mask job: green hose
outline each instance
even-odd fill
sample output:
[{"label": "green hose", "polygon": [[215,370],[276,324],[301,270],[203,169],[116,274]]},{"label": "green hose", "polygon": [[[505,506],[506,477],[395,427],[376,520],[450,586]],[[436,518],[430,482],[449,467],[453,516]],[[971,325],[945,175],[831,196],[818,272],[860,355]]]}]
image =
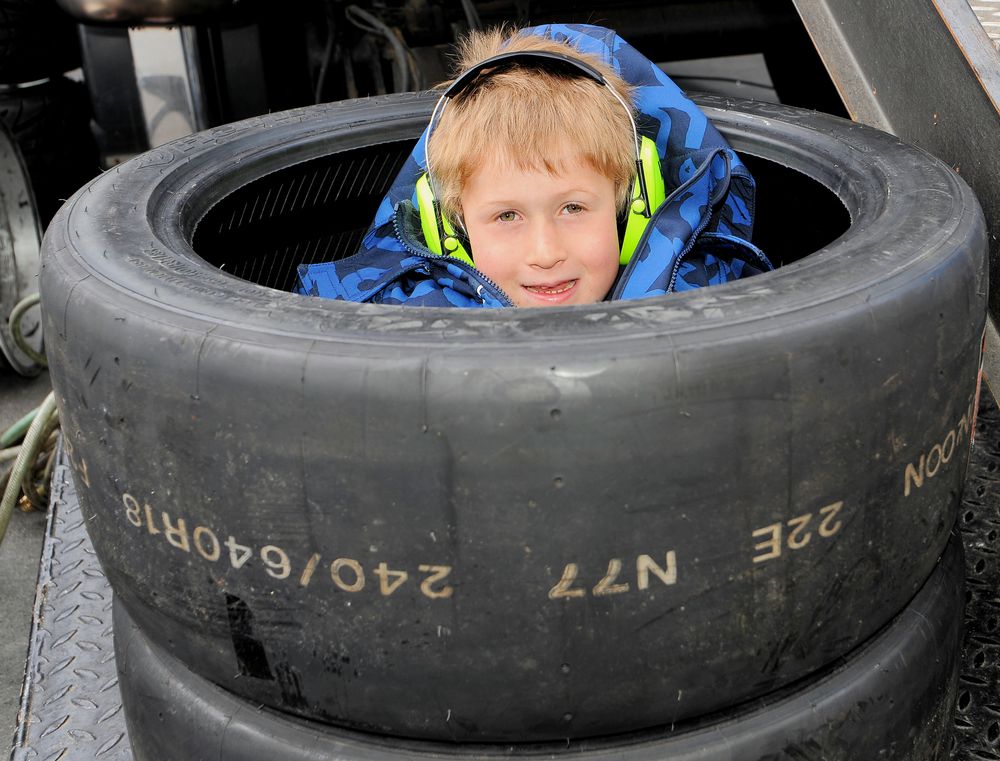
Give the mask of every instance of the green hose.
[{"label": "green hose", "polygon": [[23,335],[21,321],[27,310],[40,302],[40,294],[36,293],[23,298],[10,313],[9,320],[12,338],[19,349],[33,361],[44,368],[48,365],[45,356],[34,349],[27,343]]},{"label": "green hose", "polygon": [[21,489],[22,480],[30,471],[51,430],[50,426],[58,414],[54,392],[50,392],[37,411],[26,434],[10,473],[9,478],[0,503],[0,544],[2,542]]},{"label": "green hose", "polygon": [[[32,505],[36,507],[44,507],[45,486],[40,490],[36,489],[33,482],[32,472],[41,452],[49,445],[49,437],[58,423],[58,412],[55,404],[54,393],[50,393],[40,406],[25,415],[0,435],[0,464],[15,460],[14,464],[0,483],[3,493],[0,503],[0,543],[4,537],[15,505],[22,490]],[[11,335],[16,346],[33,361],[42,367],[47,365],[45,357],[28,344],[24,337],[21,322],[28,309],[40,303],[40,294],[32,294],[19,302],[10,313],[9,320]],[[51,452],[46,467],[47,473],[55,457]],[[23,438],[21,446],[12,446]]]},{"label": "green hose", "polygon": [[30,425],[38,412],[39,408],[35,408],[20,419],[4,432],[0,437],[0,448],[10,447],[23,438]]}]

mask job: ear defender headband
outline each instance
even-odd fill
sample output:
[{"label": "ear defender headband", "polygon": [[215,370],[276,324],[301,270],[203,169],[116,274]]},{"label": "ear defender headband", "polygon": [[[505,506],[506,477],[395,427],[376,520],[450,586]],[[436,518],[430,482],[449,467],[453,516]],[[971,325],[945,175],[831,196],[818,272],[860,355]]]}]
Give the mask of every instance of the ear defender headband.
[{"label": "ear defender headband", "polygon": [[461,242],[449,220],[443,216],[433,191],[426,148],[431,133],[447,102],[477,83],[482,76],[488,76],[512,65],[528,63],[541,67],[584,76],[608,88],[626,111],[633,130],[636,160],[636,178],[633,188],[619,259],[621,265],[628,264],[650,220],[653,211],[665,200],[666,194],[656,145],[653,140],[639,134],[631,109],[598,70],[585,62],[566,55],[545,51],[506,52],[486,59],[462,74],[444,92],[434,107],[428,130],[428,139],[425,143],[425,164],[428,170],[416,183],[416,194],[421,225],[428,248],[434,254],[452,256],[474,266],[472,258]]}]

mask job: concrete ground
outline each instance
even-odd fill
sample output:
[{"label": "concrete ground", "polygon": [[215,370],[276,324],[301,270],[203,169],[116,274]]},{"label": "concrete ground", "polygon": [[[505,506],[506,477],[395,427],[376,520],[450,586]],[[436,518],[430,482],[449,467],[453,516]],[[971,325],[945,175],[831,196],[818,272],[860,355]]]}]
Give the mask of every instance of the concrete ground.
[{"label": "concrete ground", "polygon": [[[15,732],[31,622],[31,617],[46,516],[43,512],[24,513],[16,509],[0,549],[0,758],[6,758]],[[48,373],[33,379],[22,378],[10,371],[0,358],[0,432],[4,431],[26,413],[40,404],[50,390]]]}]

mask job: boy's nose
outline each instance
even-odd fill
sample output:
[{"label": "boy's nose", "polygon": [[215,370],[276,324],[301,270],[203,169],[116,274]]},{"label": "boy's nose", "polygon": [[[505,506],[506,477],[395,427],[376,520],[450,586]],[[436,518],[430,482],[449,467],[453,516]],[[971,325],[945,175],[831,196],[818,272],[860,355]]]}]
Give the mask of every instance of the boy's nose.
[{"label": "boy's nose", "polygon": [[564,241],[561,240],[554,224],[547,222],[540,222],[535,226],[530,244],[528,263],[534,266],[542,268],[551,268],[565,259]]}]

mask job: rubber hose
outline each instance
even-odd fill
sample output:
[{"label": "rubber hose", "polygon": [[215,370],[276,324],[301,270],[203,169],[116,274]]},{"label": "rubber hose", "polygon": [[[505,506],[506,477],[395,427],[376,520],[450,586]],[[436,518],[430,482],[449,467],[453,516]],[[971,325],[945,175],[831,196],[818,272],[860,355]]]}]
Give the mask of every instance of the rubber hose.
[{"label": "rubber hose", "polygon": [[35,408],[26,414],[9,428],[0,435],[0,448],[9,447],[13,445],[23,437],[37,414],[39,408]]},{"label": "rubber hose", "polygon": [[45,356],[29,346],[24,338],[21,327],[21,319],[26,311],[31,307],[39,303],[41,295],[36,293],[23,298],[12,310],[9,318],[12,337],[17,347],[33,361],[42,367],[47,367],[47,362]]},{"label": "rubber hose", "polygon": [[0,544],[2,542],[21,488],[21,482],[25,472],[30,469],[38,453],[39,447],[44,444],[47,432],[47,424],[53,416],[58,414],[56,407],[54,392],[50,392],[41,405],[26,435],[10,474],[9,480],[0,503]]}]

